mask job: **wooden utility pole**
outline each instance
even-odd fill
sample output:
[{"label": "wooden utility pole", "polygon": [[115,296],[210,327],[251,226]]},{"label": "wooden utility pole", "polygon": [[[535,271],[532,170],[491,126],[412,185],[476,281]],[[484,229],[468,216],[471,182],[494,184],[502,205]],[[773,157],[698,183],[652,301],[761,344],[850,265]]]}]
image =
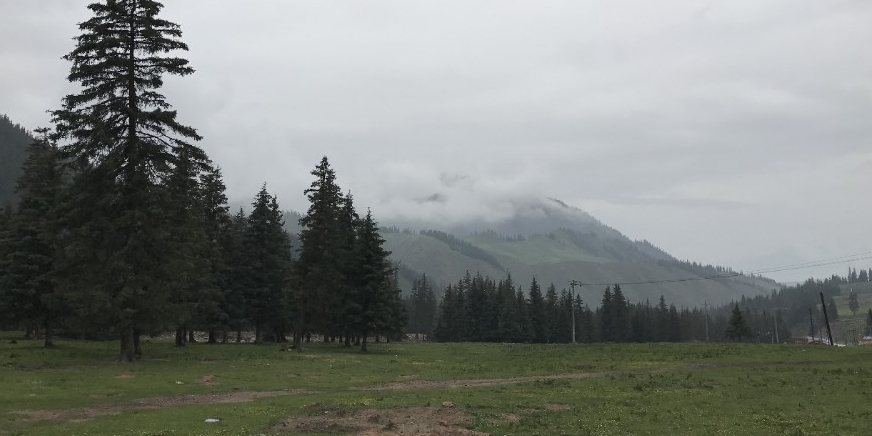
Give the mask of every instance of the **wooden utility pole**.
[{"label": "wooden utility pole", "polygon": [[824,300],[824,296],[822,292],[820,292],[820,296],[822,304],[823,311],[825,319],[826,326],[831,347],[835,345],[833,339],[828,318],[825,301]]},{"label": "wooden utility pole", "polygon": [[704,302],[705,314],[705,332],[706,342],[709,342],[709,335],[708,314],[708,307],[707,302]]},{"label": "wooden utility pole", "polygon": [[575,310],[575,287],[581,285],[581,283],[574,279],[569,282],[572,290],[571,293],[571,322],[572,328],[571,341],[574,345],[576,342],[576,333]]}]

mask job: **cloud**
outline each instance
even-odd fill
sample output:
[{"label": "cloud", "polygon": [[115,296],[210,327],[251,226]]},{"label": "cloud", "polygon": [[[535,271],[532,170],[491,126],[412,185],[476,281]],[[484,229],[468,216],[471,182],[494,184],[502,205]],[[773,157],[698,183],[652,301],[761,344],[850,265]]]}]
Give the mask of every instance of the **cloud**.
[{"label": "cloud", "polygon": [[[193,76],[168,79],[164,90],[182,122],[199,128],[205,149],[223,169],[231,198],[246,204],[265,180],[287,209],[306,210],[304,190],[311,182],[310,170],[327,154],[344,189],[352,191],[359,207],[371,207],[376,216],[455,221],[509,216],[526,198],[552,196],[585,209],[633,237],[649,239],[680,257],[718,264],[763,252],[829,256],[866,250],[870,241],[860,233],[872,208],[863,198],[872,178],[861,163],[870,161],[872,97],[872,58],[863,55],[872,36],[872,3],[861,1],[816,2],[811,0],[742,1],[701,5],[691,1],[410,2],[399,0],[374,3],[264,0],[248,6],[226,0],[166,2],[164,17],[180,24],[191,50],[186,55],[197,70]],[[86,0],[47,0],[36,2],[0,2],[0,94],[5,98],[0,109],[30,129],[48,122],[45,110],[57,108],[63,95],[76,89],[63,81],[70,66],[58,58],[71,50],[77,22],[87,18]]]}]

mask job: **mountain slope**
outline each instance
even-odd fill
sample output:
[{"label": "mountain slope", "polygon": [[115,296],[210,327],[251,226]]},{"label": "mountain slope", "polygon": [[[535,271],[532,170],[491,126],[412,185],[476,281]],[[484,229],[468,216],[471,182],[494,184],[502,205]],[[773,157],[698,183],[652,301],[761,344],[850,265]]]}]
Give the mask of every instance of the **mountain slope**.
[{"label": "mountain slope", "polygon": [[[467,244],[489,255],[490,262],[482,260],[484,256],[470,256],[470,249],[462,250],[455,245],[433,237],[432,232],[392,231],[384,234],[393,259],[400,262],[410,270],[426,274],[440,288],[457,281],[467,270],[500,279],[511,273],[516,284],[527,286],[534,276],[545,285],[552,283],[559,289],[567,288],[569,281],[574,279],[586,284],[580,288],[581,296],[592,306],[598,305],[606,283],[620,283],[625,294],[633,301],[657,301],[661,294],[670,302],[680,306],[700,306],[706,303],[724,303],[741,297],[767,293],[777,286],[772,280],[742,276],[709,280],[704,278],[731,274],[729,270],[679,261],[646,241],[634,241],[582,211],[552,198],[529,202],[513,216],[501,222],[470,222],[446,226],[441,230],[453,232],[456,239],[465,230],[468,236],[460,238]],[[657,282],[642,284],[631,284],[637,282]]]}]

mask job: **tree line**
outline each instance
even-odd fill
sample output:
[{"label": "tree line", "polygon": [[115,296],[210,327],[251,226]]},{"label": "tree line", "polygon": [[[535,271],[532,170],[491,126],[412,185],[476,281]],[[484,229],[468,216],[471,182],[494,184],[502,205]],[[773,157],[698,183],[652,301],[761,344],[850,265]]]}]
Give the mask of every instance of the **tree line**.
[{"label": "tree line", "polygon": [[[824,323],[820,295],[825,294],[830,321],[840,319],[833,297],[842,293],[840,285],[862,280],[862,273],[846,277],[835,276],[822,280],[810,279],[804,283],[775,290],[770,294],[748,298],[743,295],[739,300],[716,306],[681,308],[668,304],[662,295],[655,301],[629,302],[618,284],[606,287],[595,309],[581,299],[581,289],[558,289],[552,283],[544,291],[535,278],[526,288],[516,285],[511,275],[501,280],[467,272],[457,283],[446,287],[439,302],[425,275],[414,282],[406,303],[409,316],[408,333],[428,339],[450,342],[469,341],[502,342],[567,343],[573,340],[573,310],[575,319],[574,334],[577,342],[645,342],[716,341],[786,342],[797,336],[819,336]],[[856,292],[848,295],[849,306],[855,316],[859,308]],[[872,333],[872,307],[866,317],[866,330]]]},{"label": "tree line", "polygon": [[194,72],[185,59],[168,55],[186,49],[179,26],[158,17],[162,4],[149,0],[109,0],[89,5],[93,17],[80,24],[73,51],[63,57],[72,63],[68,80],[81,85],[80,92],[65,96],[60,109],[52,111],[52,129],[38,129],[17,184],[18,204],[0,214],[0,327],[23,327],[29,335],[41,335],[49,348],[55,335],[120,339],[120,360],[131,361],[141,355],[140,336],[175,329],[178,347],[193,339],[192,329],[209,331],[209,343],[227,339],[229,332],[253,328],[256,340],[283,340],[290,331],[295,347],[314,333],[349,344],[358,341],[365,352],[367,336],[396,334],[403,328],[404,314],[393,269],[370,211],[362,219],[355,211],[351,195],[342,195],[326,156],[312,173],[316,179],[305,192],[312,205],[301,219],[300,250],[292,252],[277,199],[263,187],[255,196],[250,213],[229,214],[221,171],[196,143],[202,139],[195,129],[177,122],[177,114],[159,91],[165,75],[185,76]]}]

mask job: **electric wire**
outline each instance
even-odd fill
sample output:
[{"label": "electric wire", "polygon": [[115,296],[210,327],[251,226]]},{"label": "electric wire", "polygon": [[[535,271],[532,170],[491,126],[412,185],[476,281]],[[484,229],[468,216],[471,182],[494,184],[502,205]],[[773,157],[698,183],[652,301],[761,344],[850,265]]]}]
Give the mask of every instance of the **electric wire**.
[{"label": "electric wire", "polygon": [[[847,255],[815,261],[799,263],[748,271],[750,275],[796,270],[824,266],[846,263],[863,260],[872,259],[872,251],[850,255]],[[737,277],[748,277],[744,272],[732,272],[730,273],[720,274],[709,276],[680,278],[676,279],[650,280],[631,282],[605,283],[584,283],[575,279],[576,286],[610,286],[614,284],[623,285],[636,285],[657,284],[685,282],[723,279]]]}]

